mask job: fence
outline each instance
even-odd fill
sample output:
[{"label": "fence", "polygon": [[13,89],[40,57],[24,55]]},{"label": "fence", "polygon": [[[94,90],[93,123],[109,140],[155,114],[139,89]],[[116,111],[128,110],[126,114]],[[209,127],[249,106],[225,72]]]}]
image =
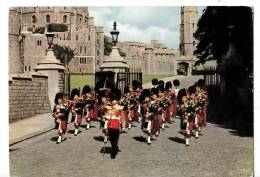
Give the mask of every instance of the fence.
[{"label": "fence", "polygon": [[[107,87],[111,88],[113,84],[115,86],[116,86],[123,92],[126,85],[132,86],[132,81],[135,80],[139,81],[142,85],[142,72],[121,72],[117,73],[110,71],[99,71],[101,72],[91,73],[85,73],[81,72],[75,73],[65,73],[64,76],[65,93],[68,98],[70,97],[70,93],[72,89],[74,88],[79,88],[80,92],[84,85],[89,85],[93,88],[98,89],[102,87]],[[76,81],[71,78],[74,76],[93,77],[93,79],[89,80],[88,79],[76,78]],[[72,84],[73,85],[75,86],[72,88]],[[74,84],[71,83],[73,82]]]}]

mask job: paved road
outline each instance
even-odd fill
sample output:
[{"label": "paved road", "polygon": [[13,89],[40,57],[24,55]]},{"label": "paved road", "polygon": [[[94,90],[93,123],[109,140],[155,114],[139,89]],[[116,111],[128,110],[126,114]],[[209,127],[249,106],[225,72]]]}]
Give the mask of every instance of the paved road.
[{"label": "paved road", "polygon": [[[180,83],[180,88],[187,88],[192,85],[200,79],[203,79],[203,76],[201,75],[188,76],[184,76],[180,75],[181,76],[174,76],[161,79],[165,81],[166,84],[167,81],[171,81],[171,82],[175,79],[179,79]],[[143,84],[143,88],[152,88],[153,86],[151,82],[150,82]]]},{"label": "paved road", "polygon": [[88,130],[84,130],[76,137],[69,133],[67,135],[67,140],[60,144],[55,144],[56,131],[52,131],[29,140],[17,144],[10,147],[10,167],[12,177],[95,177],[99,176],[104,177],[184,177],[244,177],[251,173],[250,171],[253,159],[253,137],[240,137],[230,130],[217,125],[208,123],[207,128],[203,130],[203,135],[197,140],[191,138],[191,147],[185,147],[183,137],[178,131],[179,120],[173,124],[169,125],[159,136],[153,140],[150,146],[142,142],[140,125],[138,124],[125,134],[121,134],[119,145],[122,151],[115,160],[111,160],[107,152],[103,157],[102,149],[104,145],[101,138],[99,138],[100,132],[97,122],[93,125],[97,127]]}]

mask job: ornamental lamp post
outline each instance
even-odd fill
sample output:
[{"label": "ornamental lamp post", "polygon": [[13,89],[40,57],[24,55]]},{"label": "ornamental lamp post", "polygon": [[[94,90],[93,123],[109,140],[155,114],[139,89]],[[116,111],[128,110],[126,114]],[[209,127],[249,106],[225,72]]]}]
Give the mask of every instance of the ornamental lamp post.
[{"label": "ornamental lamp post", "polygon": [[116,29],[117,25],[116,22],[114,22],[113,27],[114,27],[112,31],[110,33],[112,37],[112,41],[115,46],[118,41],[118,36],[120,32]]}]

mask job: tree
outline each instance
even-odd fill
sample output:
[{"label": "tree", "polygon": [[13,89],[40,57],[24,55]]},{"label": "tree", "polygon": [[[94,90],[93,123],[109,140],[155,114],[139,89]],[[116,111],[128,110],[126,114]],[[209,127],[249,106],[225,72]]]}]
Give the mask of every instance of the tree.
[{"label": "tree", "polygon": [[60,60],[60,62],[64,64],[65,66],[66,71],[70,72],[69,71],[68,64],[71,60],[76,55],[75,50],[77,49],[72,49],[68,46],[61,46],[57,44],[54,44],[53,47],[54,54],[56,58]]},{"label": "tree", "polygon": [[[207,7],[204,12],[199,21],[197,30],[193,36],[199,41],[195,53],[199,59],[196,64],[202,64],[209,60],[217,60],[218,63],[225,67],[223,67],[220,73],[221,77],[221,82],[224,83],[224,92],[220,95],[216,96],[214,91],[218,91],[219,87],[214,90],[214,84],[209,90],[209,110],[213,111],[212,115],[216,115],[218,120],[229,122],[231,126],[239,131],[239,134],[253,134],[253,85],[252,81],[253,71],[253,11],[251,7],[231,7],[222,6],[218,7]],[[233,49],[233,56],[229,49],[232,45]],[[230,55],[226,55],[229,50]]]},{"label": "tree", "polygon": [[235,28],[232,32],[232,41],[235,47],[240,53],[242,59],[241,64],[248,69],[252,70],[253,62],[253,22],[252,7],[230,7],[226,6],[214,7],[211,6],[206,8],[198,23],[198,27],[196,32],[195,32],[194,36],[199,42],[197,46],[196,54],[199,59],[197,64],[204,63],[209,60],[217,60],[218,63],[221,62],[228,49],[230,40],[228,27],[232,26]]}]

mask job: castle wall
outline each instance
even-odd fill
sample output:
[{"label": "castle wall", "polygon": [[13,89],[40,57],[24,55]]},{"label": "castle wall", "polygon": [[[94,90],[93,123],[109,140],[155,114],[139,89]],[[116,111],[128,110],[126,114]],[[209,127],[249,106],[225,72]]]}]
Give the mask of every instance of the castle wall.
[{"label": "castle wall", "polygon": [[9,82],[9,121],[12,122],[29,117],[39,114],[47,113],[51,112],[50,101],[48,95],[48,77],[43,75],[41,75],[34,73],[36,74],[32,74],[28,75],[29,74],[13,75],[13,76]]},{"label": "castle wall", "polygon": [[11,8],[9,12],[9,31],[8,35],[9,39],[9,74],[20,73],[23,71],[23,66],[21,54],[19,39],[20,31],[20,20],[19,15],[20,17],[19,9],[15,8]]},{"label": "castle wall", "polygon": [[[31,72],[40,60],[46,56],[47,41],[45,34],[37,34],[32,32],[39,27],[46,27],[47,24],[52,23],[62,23],[68,26],[68,32],[55,32],[54,44],[58,44],[62,46],[68,46],[73,49],[75,49],[76,54],[69,64],[70,71],[81,72],[93,72],[101,63],[104,53],[104,38],[103,27],[94,27],[94,18],[89,16],[88,7],[19,7],[17,9],[19,13],[15,18],[10,18],[10,21],[15,20],[12,24],[18,25],[13,29],[17,30],[21,25],[21,31],[15,32],[15,35],[9,35],[10,39],[10,44],[16,48],[21,47],[21,50],[9,51],[10,55],[13,59],[9,61],[10,73],[18,73],[16,64],[19,57],[23,56],[24,61],[24,65],[22,65],[19,72]],[[50,15],[50,22],[46,21],[46,15]],[[18,38],[19,35],[23,37],[19,45]],[[9,25],[9,29],[13,26]],[[34,17],[37,20],[33,20]]]}]

